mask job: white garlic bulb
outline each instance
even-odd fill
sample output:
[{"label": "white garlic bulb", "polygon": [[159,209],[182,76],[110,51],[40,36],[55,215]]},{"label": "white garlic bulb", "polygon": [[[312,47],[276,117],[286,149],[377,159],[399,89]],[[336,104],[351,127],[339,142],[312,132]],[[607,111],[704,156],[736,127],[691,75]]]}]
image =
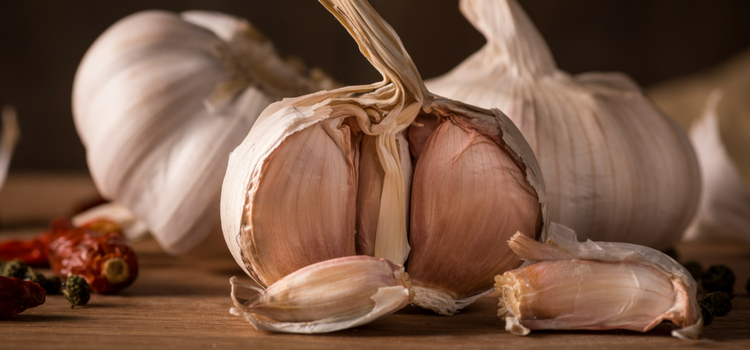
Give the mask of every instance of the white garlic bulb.
[{"label": "white garlic bulb", "polygon": [[219,199],[221,178],[226,168],[227,155],[244,137],[262,110],[272,102],[283,97],[313,92],[332,84],[316,71],[315,79],[306,77],[297,64],[287,63],[278,57],[271,43],[244,20],[218,13],[188,12],[179,15],[161,11],[147,11],[134,14],[119,21],[99,37],[85,55],[76,74],[73,95],[73,106],[76,128],[86,149],[89,168],[98,189],[104,197],[119,202],[141,220],[168,253],[183,254],[196,247],[212,233],[220,239]]},{"label": "white garlic bulb", "polygon": [[686,239],[694,240],[722,238],[739,238],[750,242],[750,190],[745,183],[737,167],[727,151],[719,127],[718,107],[723,97],[722,91],[717,89],[709,96],[703,117],[694,123],[690,130],[690,138],[694,145],[699,160],[703,184],[700,204],[698,213],[686,233]]},{"label": "white garlic bulb", "polygon": [[545,180],[551,220],[568,226],[575,230],[579,238],[636,243],[660,249],[668,247],[679,239],[695,213],[700,192],[699,172],[695,156],[686,135],[673,121],[661,114],[630,79],[620,74],[590,73],[572,76],[558,70],[545,42],[515,0],[461,0],[460,10],[489,41],[485,46],[447,74],[426,82],[427,87],[435,93],[487,108],[499,108],[511,118],[529,142],[540,164]]},{"label": "white garlic bulb", "polygon": [[237,263],[261,286],[268,286],[299,269],[317,262],[355,254],[372,255],[406,266],[415,294],[413,303],[449,315],[492,289],[493,276],[521,264],[505,243],[518,229],[534,238],[544,238],[547,223],[544,184],[532,150],[510,120],[497,109],[487,110],[436,96],[426,90],[418,72],[395,32],[365,0],[320,0],[357,41],[361,51],[383,77],[383,82],[316,93],[275,103],[264,111],[244,141],[232,152],[222,190],[222,222],[225,239]]},{"label": "white garlic bulb", "polygon": [[670,320],[681,328],[672,332],[673,336],[683,339],[694,339],[700,335],[703,323],[701,312],[697,301],[697,284],[684,267],[663,253],[646,247],[625,243],[599,242],[588,241],[584,243],[578,242],[573,231],[559,224],[551,223],[547,243],[542,243],[531,240],[519,233],[510,240],[509,245],[520,256],[531,263],[496,277],[496,291],[500,296],[500,309],[497,314],[506,320],[506,330],[517,335],[527,335],[531,330],[554,329],[584,329],[593,330],[624,329],[645,332],[653,328],[664,320]]},{"label": "white garlic bulb", "polygon": [[5,182],[13,153],[14,150],[20,136],[16,113],[15,109],[11,106],[4,106],[0,112],[2,119],[2,132],[0,135],[0,188],[2,188]]}]

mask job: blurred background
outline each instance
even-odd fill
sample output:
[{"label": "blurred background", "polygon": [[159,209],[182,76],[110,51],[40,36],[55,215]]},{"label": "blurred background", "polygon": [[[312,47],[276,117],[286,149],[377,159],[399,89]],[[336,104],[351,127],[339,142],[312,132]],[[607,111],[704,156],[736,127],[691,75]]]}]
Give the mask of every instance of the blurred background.
[{"label": "blurred background", "polygon": [[[355,43],[333,17],[315,0],[256,1],[222,0],[148,1],[32,1],[0,0],[0,105],[13,104],[17,108],[22,135],[11,165],[11,172],[44,171],[86,172],[85,153],[73,126],[70,101],[73,78],[79,62],[92,42],[110,25],[129,14],[148,9],[179,11],[196,9],[220,11],[248,19],[270,38],[283,55],[298,56],[310,66],[317,66],[345,84],[371,83],[380,79],[379,75],[360,54]],[[662,81],[707,69],[746,49],[750,44],[750,1],[717,0],[519,0],[547,41],[560,68],[572,73],[591,71],[623,71],[646,87]],[[370,0],[372,4],[397,31],[424,78],[431,78],[446,72],[482,46],[485,40],[459,13],[457,0]]]}]

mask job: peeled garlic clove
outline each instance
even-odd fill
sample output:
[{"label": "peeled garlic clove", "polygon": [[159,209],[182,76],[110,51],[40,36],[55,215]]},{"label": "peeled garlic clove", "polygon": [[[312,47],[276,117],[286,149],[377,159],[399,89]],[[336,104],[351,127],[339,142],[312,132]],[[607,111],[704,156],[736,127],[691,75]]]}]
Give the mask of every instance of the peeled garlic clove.
[{"label": "peeled garlic clove", "polygon": [[506,242],[516,231],[539,233],[542,222],[541,210],[535,188],[527,181],[524,167],[505,148],[504,142],[496,137],[501,130],[491,123],[472,123],[471,119],[453,116],[445,119],[430,135],[419,158],[414,176],[410,232],[412,250],[408,262],[408,270],[414,283],[415,303],[443,314],[450,315],[491,289],[493,276],[520,265],[520,259],[510,252]]},{"label": "peeled garlic clove", "polygon": [[[303,268],[279,280],[265,290],[239,283],[234,276],[230,281],[232,286],[233,314],[245,317],[256,329],[292,333],[324,333],[358,326],[392,313],[404,307],[410,301],[409,280],[403,268],[395,265],[386,260],[364,256],[355,256],[324,261]],[[238,295],[243,288],[254,291],[251,298],[243,300]]]},{"label": "peeled garlic clove", "polygon": [[14,150],[20,136],[20,131],[18,125],[15,109],[11,106],[4,106],[1,111],[2,123],[2,134],[0,134],[0,189],[3,186],[7,176],[7,173]]},{"label": "peeled garlic clove", "polygon": [[510,240],[509,245],[521,258],[538,261],[496,277],[496,291],[500,296],[500,309],[497,314],[506,319],[506,330],[516,335],[527,335],[531,330],[552,329],[585,329],[592,330],[623,329],[646,332],[665,320],[670,320],[682,329],[672,331],[673,336],[680,338],[697,338],[702,331],[702,320],[696,297],[697,285],[685,268],[661,252],[646,247],[623,243],[591,242],[580,243],[576,241],[575,233],[566,227],[551,223],[547,244],[536,242],[519,233]]},{"label": "peeled garlic clove", "polygon": [[671,120],[660,113],[633,82],[623,75],[592,73],[573,76],[559,70],[544,40],[515,0],[461,0],[460,7],[466,18],[487,38],[488,44],[445,75],[426,82],[427,87],[435,93],[486,108],[499,108],[516,124],[528,141],[539,161],[548,193],[550,220],[564,224],[575,230],[581,239],[629,242],[662,249],[672,245],[679,239],[695,213],[700,192],[700,178],[695,155],[684,132]]},{"label": "peeled garlic clove", "polygon": [[86,54],[77,70],[73,92],[73,109],[77,131],[87,151],[87,162],[96,186],[102,195],[121,204],[143,223],[168,253],[177,254],[206,250],[213,237],[221,239],[219,210],[220,184],[227,162],[226,156],[244,137],[262,110],[272,102],[283,97],[307,93],[331,86],[330,82],[307,76],[308,72],[300,72],[299,65],[289,65],[276,54],[272,44],[246,21],[224,14],[193,11],[180,15],[162,11],[146,11],[131,15],[117,22],[98,38]]}]

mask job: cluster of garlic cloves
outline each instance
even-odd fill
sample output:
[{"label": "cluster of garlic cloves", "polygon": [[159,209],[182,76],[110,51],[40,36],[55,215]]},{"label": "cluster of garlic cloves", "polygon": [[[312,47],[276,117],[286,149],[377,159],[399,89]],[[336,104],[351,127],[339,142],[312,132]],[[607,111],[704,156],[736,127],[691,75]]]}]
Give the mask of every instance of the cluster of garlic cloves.
[{"label": "cluster of garlic cloves", "polygon": [[686,269],[678,263],[661,252],[645,247],[632,244],[588,241],[583,243],[577,241],[573,231],[553,222],[549,228],[547,244],[534,241],[519,233],[510,240],[509,245],[519,256],[531,262],[522,267],[496,276],[496,291],[500,296],[500,309],[497,314],[506,320],[506,330],[516,335],[527,335],[531,330],[554,329],[582,329],[593,330],[622,329],[646,332],[665,320],[670,320],[681,328],[672,332],[673,336],[684,339],[697,338],[702,330],[702,317],[696,300],[697,284]]},{"label": "cluster of garlic cloves", "polygon": [[316,263],[357,254],[375,256],[406,267],[414,294],[413,303],[448,316],[492,289],[493,277],[522,263],[505,242],[517,231],[526,232],[533,240],[545,237],[547,218],[544,182],[530,146],[508,118],[497,109],[487,110],[433,95],[425,87],[418,72],[395,32],[365,0],[323,0],[319,1],[342,23],[359,45],[361,51],[384,78],[382,82],[315,93],[271,104],[260,116],[246,138],[232,153],[222,189],[221,209],[224,237],[236,261],[258,284],[269,289],[299,269]]},{"label": "cluster of garlic cloves", "polygon": [[20,132],[15,109],[11,106],[4,106],[0,112],[0,116],[2,119],[2,131],[0,134],[0,188],[2,188],[5,182],[13,153],[16,145],[20,136]]},{"label": "cluster of garlic cloves", "polygon": [[245,136],[262,110],[272,102],[287,96],[295,96],[334,86],[330,80],[316,70],[308,71],[295,62],[287,62],[277,55],[270,41],[244,20],[219,13],[194,11],[177,14],[161,11],[144,11],[129,16],[117,22],[101,35],[87,52],[76,73],[73,91],[73,109],[76,128],[86,149],[89,169],[100,194],[116,203],[87,214],[114,218],[124,225],[131,239],[148,230],[169,254],[179,254],[206,250],[210,242],[221,241],[219,205],[221,180],[226,168],[227,155]]},{"label": "cluster of garlic cloves", "polygon": [[662,114],[630,79],[620,74],[589,73],[573,76],[559,70],[544,40],[515,0],[461,0],[460,7],[466,17],[488,40],[485,46],[447,74],[426,82],[427,87],[435,93],[486,108],[499,108],[516,124],[528,141],[538,160],[545,180],[551,220],[573,228],[581,239],[627,242],[663,249],[678,241],[696,211],[700,190],[700,176],[696,158],[686,134],[670,119]]}]

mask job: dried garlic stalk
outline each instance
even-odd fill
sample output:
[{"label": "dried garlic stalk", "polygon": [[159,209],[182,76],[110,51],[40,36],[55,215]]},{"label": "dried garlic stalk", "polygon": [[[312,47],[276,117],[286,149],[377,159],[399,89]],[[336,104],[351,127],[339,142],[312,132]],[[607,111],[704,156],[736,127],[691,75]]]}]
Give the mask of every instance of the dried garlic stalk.
[{"label": "dried garlic stalk", "polygon": [[426,86],[435,93],[487,108],[499,108],[511,118],[527,139],[539,161],[547,188],[551,221],[562,223],[574,229],[582,239],[630,242],[660,249],[668,247],[677,241],[695,213],[700,192],[700,177],[696,159],[687,137],[677,124],[660,113],[633,81],[621,74],[590,73],[573,76],[559,70],[544,40],[515,0],[461,0],[460,9],[478,30],[484,34],[488,42],[483,48],[444,76],[428,81]]},{"label": "dried garlic stalk", "polygon": [[[262,330],[291,333],[319,333],[330,332],[362,325],[392,313],[406,306],[411,300],[412,293],[409,289],[410,283],[407,275],[402,267],[393,264],[386,260],[365,256],[352,256],[325,261],[305,267],[277,281],[265,290],[238,282],[236,276],[231,279],[232,290],[231,294],[235,307],[230,310],[233,315],[245,317],[256,329]],[[242,289],[248,289],[253,292],[251,297],[243,300],[240,296]]]},{"label": "dried garlic stalk", "polygon": [[582,243],[578,242],[573,231],[562,225],[551,223],[547,243],[540,243],[518,233],[509,241],[509,246],[522,258],[534,262],[496,277],[496,291],[500,296],[500,309],[497,314],[506,319],[506,330],[517,335],[527,335],[531,330],[554,329],[583,329],[592,330],[623,329],[646,332],[665,320],[670,320],[681,328],[672,332],[673,336],[683,339],[696,338],[700,335],[703,322],[696,298],[697,284],[684,267],[666,255],[653,249],[633,244],[589,241]]},{"label": "dried garlic stalk", "polygon": [[[227,155],[244,137],[262,110],[275,100],[331,87],[330,82],[317,71],[307,72],[296,63],[285,62],[277,56],[272,44],[245,20],[218,13],[188,12],[179,15],[161,11],[147,11],[134,14],[117,22],[98,38],[83,58],[76,75],[73,94],[73,108],[76,127],[86,149],[89,168],[97,187],[102,195],[121,204],[98,210],[100,215],[120,217],[123,207],[131,211],[133,217],[142,220],[135,228],[147,227],[166,251],[172,254],[183,254],[193,249],[206,250],[206,239],[213,237],[220,241],[219,199],[221,178],[226,168]],[[132,229],[131,236],[145,230]]]},{"label": "dried garlic stalk", "polygon": [[262,286],[269,286],[296,270],[321,261],[356,254],[378,256],[401,266],[409,257],[407,268],[415,290],[414,304],[450,315],[491,289],[494,276],[521,264],[505,243],[518,229],[534,238],[545,236],[546,210],[544,183],[532,151],[510,120],[498,110],[486,110],[436,96],[427,91],[418,72],[395,32],[365,0],[320,0],[358,42],[361,51],[383,77],[382,82],[361,86],[353,86],[283,100],[266,108],[247,137],[231,155],[222,191],[222,222],[225,239],[238,264]]}]

